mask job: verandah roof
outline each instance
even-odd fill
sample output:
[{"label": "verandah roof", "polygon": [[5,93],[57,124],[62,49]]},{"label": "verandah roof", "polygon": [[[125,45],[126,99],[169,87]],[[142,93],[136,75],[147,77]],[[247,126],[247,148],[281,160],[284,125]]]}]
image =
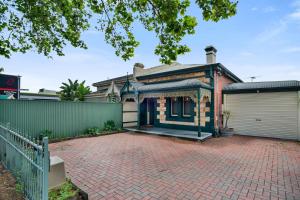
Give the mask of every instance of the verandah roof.
[{"label": "verandah roof", "polygon": [[140,92],[141,93],[147,92],[166,91],[178,89],[193,89],[200,88],[211,89],[213,88],[209,85],[197,79],[186,79],[188,80],[177,81],[164,83],[150,84],[146,85],[142,84],[137,84],[139,85],[132,84],[136,91]]},{"label": "verandah roof", "polygon": [[[185,79],[187,80],[169,82],[163,83],[149,84],[145,84],[138,82],[129,81],[122,87],[121,93],[123,101],[129,98],[133,98],[137,100],[136,98],[139,97],[139,101],[142,102],[144,98],[167,97],[185,96],[189,96],[192,98],[196,98],[197,94],[196,90],[200,90],[201,96],[201,100],[205,96],[211,99],[211,91],[213,88],[209,85],[197,79]],[[137,92],[139,95],[137,96]]]}]

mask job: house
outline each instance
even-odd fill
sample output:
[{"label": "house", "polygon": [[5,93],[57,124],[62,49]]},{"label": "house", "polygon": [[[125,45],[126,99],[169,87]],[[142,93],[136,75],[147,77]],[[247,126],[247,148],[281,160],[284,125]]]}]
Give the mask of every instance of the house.
[{"label": "house", "polygon": [[87,95],[85,95],[85,101],[92,102],[109,102],[113,96],[119,101],[121,100],[120,93],[120,91],[123,86],[127,80],[131,80],[133,79],[133,75],[132,74],[125,76],[123,76],[98,82],[91,84],[98,89],[97,90],[96,92],[93,92]]},{"label": "house", "polygon": [[[220,63],[216,63],[216,56],[217,50],[212,46],[205,47],[206,57],[206,64],[182,64],[174,62],[169,65],[162,65],[149,68],[145,68],[143,64],[138,63],[134,65],[132,75],[121,77],[100,82],[94,84],[98,89],[98,95],[101,94],[107,100],[110,94],[114,94],[120,99],[123,104],[123,127],[128,128],[134,127],[140,130],[150,127],[167,128],[175,130],[186,130],[197,132],[199,137],[203,133],[218,133],[221,128],[223,128],[222,111],[226,110],[231,112],[231,116],[228,123],[230,128],[233,128],[236,134],[287,139],[300,140],[300,81],[283,81],[257,82],[245,83]],[[185,134],[183,131],[179,134]]]},{"label": "house", "polygon": [[[220,63],[216,63],[216,56],[217,50],[212,46],[205,47],[206,57],[206,64],[182,64],[174,62],[169,65],[162,65],[149,68],[145,68],[143,64],[135,64],[132,75],[116,78],[92,84],[97,87],[97,96],[107,99],[113,88],[117,86],[114,90],[123,104],[123,127],[142,127],[147,126],[185,130],[196,131],[201,135],[201,132],[216,133],[222,125],[222,89],[226,84],[243,82],[240,79]],[[123,82],[123,87],[120,87]]]},{"label": "house", "polygon": [[42,88],[41,90],[40,88],[38,93],[22,92],[20,94],[20,99],[23,100],[52,100],[56,101],[60,100],[59,96],[57,91],[45,89],[46,88]]},{"label": "house", "polygon": [[300,81],[293,80],[295,81],[274,81],[264,82],[242,83],[236,83],[225,86],[223,90],[224,98],[224,109],[231,112],[231,117],[229,118],[228,125],[233,128],[236,134],[253,136],[268,137],[284,139],[300,140]]}]

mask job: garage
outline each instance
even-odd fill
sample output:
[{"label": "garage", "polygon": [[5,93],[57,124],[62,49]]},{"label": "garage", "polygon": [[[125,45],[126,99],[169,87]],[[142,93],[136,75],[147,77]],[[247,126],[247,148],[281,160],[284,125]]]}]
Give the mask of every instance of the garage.
[{"label": "garage", "polygon": [[231,115],[228,122],[228,127],[234,129],[235,134],[254,136],[267,137],[295,140],[300,140],[300,108],[299,104],[300,98],[300,81],[275,81],[273,82],[262,82],[240,83],[236,83],[225,86],[223,90],[224,102],[223,110],[230,111]]}]

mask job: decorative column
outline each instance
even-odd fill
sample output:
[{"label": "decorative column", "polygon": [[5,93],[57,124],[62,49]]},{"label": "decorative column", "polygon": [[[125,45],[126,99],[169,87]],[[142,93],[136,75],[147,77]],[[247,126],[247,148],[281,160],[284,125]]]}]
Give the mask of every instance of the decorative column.
[{"label": "decorative column", "polygon": [[137,99],[136,97],[137,101],[136,99],[137,103],[137,112],[138,110],[137,115],[137,129],[140,129],[140,105],[139,94],[137,91],[136,95]]},{"label": "decorative column", "polygon": [[198,105],[198,137],[201,137],[201,121],[200,118],[201,120],[200,116],[201,118],[200,114],[201,110],[200,109],[200,104],[201,96],[200,87],[197,91],[197,99],[198,103],[197,101]]}]

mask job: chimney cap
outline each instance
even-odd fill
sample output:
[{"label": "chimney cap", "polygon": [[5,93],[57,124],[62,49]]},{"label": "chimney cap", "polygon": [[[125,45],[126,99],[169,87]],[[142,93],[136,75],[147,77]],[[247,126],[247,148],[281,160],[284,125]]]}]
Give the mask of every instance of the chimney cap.
[{"label": "chimney cap", "polygon": [[144,68],[144,65],[141,63],[136,63],[135,62],[134,67],[143,68]]},{"label": "chimney cap", "polygon": [[217,50],[214,46],[210,45],[206,47],[205,50],[207,53],[209,52],[213,52],[216,53],[217,51]]}]

